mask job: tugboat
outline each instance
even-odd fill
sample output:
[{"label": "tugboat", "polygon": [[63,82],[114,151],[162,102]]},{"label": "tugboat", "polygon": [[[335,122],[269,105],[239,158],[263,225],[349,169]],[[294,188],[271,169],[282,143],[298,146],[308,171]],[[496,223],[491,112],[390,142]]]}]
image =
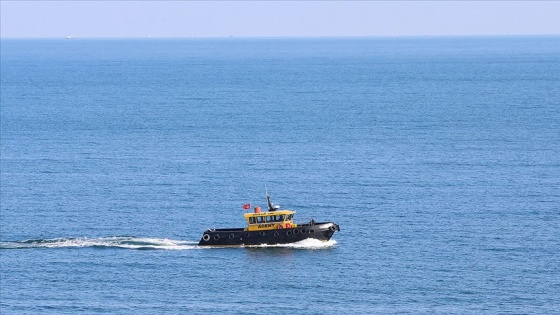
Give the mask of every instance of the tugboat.
[{"label": "tugboat", "polygon": [[[243,214],[247,224],[247,228],[237,228],[207,229],[203,234],[199,242],[198,246],[226,246],[287,244],[296,242],[311,238],[323,241],[328,241],[336,231],[340,231],[340,226],[332,222],[315,222],[314,218],[307,223],[296,224],[293,220],[295,211],[285,209],[280,211],[280,205],[273,205],[267,191],[266,195],[267,199],[268,211],[264,212],[258,206],[254,208],[254,212]],[[250,203],[243,208],[250,209]]]}]

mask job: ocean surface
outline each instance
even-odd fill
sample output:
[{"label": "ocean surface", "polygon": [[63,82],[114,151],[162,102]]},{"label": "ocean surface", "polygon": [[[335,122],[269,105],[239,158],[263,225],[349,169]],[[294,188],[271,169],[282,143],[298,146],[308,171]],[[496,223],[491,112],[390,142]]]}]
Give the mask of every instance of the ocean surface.
[{"label": "ocean surface", "polygon": [[[503,37],[453,37],[282,39],[147,39],[1,40],[1,139],[0,314],[458,314],[560,314],[560,37]],[[197,244],[205,228],[244,227],[242,204],[265,205],[265,185],[276,204],[296,211],[296,221],[332,220],[342,227],[328,243],[308,241],[291,245],[226,248],[199,248]]]}]

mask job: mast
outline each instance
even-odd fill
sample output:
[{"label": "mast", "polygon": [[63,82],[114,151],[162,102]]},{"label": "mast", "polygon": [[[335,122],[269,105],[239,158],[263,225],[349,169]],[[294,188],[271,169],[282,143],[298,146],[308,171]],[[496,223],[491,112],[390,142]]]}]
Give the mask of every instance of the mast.
[{"label": "mast", "polygon": [[265,186],[266,195],[268,208],[268,211],[274,211],[273,205],[270,200],[270,197],[268,193],[267,187]]}]

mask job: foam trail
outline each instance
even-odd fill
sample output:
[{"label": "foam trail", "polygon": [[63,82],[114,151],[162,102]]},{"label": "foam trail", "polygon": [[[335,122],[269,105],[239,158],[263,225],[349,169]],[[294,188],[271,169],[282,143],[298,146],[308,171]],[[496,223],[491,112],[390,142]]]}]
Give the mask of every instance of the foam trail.
[{"label": "foam trail", "polygon": [[305,249],[326,249],[332,247],[337,243],[336,240],[332,239],[328,241],[323,241],[309,238],[301,241],[292,243],[284,244],[278,244],[270,245],[266,244],[251,246],[246,247],[252,247],[281,248]]},{"label": "foam trail", "polygon": [[85,247],[108,248],[115,248],[136,249],[140,250],[145,249],[154,249],[177,250],[192,249],[197,248],[196,242],[192,242],[157,238],[143,238],[128,236],[115,236],[111,237],[91,238],[65,238],[43,239],[39,239],[10,242],[0,242],[0,249],[21,249],[44,248],[81,248]]},{"label": "foam trail", "polygon": [[[151,249],[158,250],[181,250],[198,249],[225,248],[221,246],[214,247],[206,246],[198,246],[198,242],[190,241],[173,240],[164,238],[143,238],[131,236],[111,236],[113,237],[89,238],[85,237],[81,238],[64,238],[42,239],[34,239],[21,241],[5,242],[0,242],[0,249],[26,249],[49,248],[118,248],[138,250],[147,250]],[[326,242],[315,239],[307,239],[295,243],[270,245],[266,244],[250,246],[233,246],[241,248],[245,247],[256,248],[282,248],[305,249],[325,249],[333,246],[337,243],[334,239]]]}]

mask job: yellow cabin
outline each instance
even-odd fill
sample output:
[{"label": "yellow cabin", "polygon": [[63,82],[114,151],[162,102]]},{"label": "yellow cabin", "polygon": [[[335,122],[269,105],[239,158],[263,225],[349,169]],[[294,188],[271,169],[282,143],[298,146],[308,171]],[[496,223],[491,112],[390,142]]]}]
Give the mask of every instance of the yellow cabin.
[{"label": "yellow cabin", "polygon": [[245,231],[249,231],[270,230],[277,229],[294,228],[298,225],[293,223],[293,218],[296,211],[286,210],[280,210],[264,212],[260,212],[260,207],[259,212],[255,211],[255,213],[249,213],[243,214],[247,222],[247,228],[245,228]]}]

